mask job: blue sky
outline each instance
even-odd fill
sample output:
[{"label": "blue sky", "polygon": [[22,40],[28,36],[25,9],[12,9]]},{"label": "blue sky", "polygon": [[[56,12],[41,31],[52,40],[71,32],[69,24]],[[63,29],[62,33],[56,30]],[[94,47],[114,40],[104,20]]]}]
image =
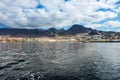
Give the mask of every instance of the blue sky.
[{"label": "blue sky", "polygon": [[0,28],[8,27],[11,28],[28,28],[33,29],[38,28],[42,28],[46,29],[51,27],[60,28],[66,28],[71,26],[74,24],[78,24],[95,29],[109,31],[120,31],[120,0],[13,0],[15,1],[7,0],[1,0],[0,3]]}]

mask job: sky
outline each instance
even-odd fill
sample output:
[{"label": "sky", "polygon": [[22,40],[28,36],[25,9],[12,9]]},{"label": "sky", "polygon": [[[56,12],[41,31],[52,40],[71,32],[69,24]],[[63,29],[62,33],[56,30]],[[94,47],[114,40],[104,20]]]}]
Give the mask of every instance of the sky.
[{"label": "sky", "polygon": [[0,0],[0,28],[5,28],[3,27],[12,28],[21,28],[36,29],[43,28],[45,29],[53,27],[60,29],[61,28],[67,28],[73,25],[74,24],[78,24],[86,26],[84,27],[89,27],[94,29],[108,31],[115,31],[119,32],[120,30],[120,0]]}]

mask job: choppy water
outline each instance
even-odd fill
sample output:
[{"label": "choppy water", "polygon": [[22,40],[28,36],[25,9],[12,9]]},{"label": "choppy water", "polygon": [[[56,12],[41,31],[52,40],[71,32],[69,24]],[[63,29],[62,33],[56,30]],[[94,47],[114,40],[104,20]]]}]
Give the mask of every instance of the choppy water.
[{"label": "choppy water", "polygon": [[0,43],[0,80],[120,80],[120,43],[82,43],[64,42],[59,43],[57,42],[53,43],[43,42],[45,43],[39,42],[14,42],[12,43]]}]

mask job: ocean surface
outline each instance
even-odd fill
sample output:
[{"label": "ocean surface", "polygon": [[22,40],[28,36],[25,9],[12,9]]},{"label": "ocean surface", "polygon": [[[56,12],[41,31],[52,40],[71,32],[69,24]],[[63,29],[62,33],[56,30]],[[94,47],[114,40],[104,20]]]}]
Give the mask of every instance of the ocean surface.
[{"label": "ocean surface", "polygon": [[69,42],[51,42],[53,43],[47,42],[11,42],[7,43],[0,43],[0,80],[120,80],[120,43],[89,43]]}]

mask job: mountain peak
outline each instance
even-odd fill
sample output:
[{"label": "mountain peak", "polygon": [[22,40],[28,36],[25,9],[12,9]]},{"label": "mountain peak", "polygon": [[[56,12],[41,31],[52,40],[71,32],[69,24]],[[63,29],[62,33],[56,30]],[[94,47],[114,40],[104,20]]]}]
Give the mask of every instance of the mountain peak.
[{"label": "mountain peak", "polygon": [[76,29],[85,28],[84,26],[76,24],[72,25],[72,27],[68,30],[72,29]]},{"label": "mountain peak", "polygon": [[76,24],[72,26],[68,31],[69,34],[77,35],[75,34],[79,33],[87,33],[93,30],[91,28],[87,28],[81,25]]},{"label": "mountain peak", "polygon": [[0,36],[2,36],[3,34],[3,36],[7,35],[15,37],[21,37],[19,36],[26,37],[36,37],[47,36],[51,36],[49,37],[53,36],[57,36],[55,35],[60,36],[71,35],[75,35],[81,33],[88,33],[90,35],[102,34],[107,35],[111,35],[113,33],[117,35],[120,35],[120,33],[116,32],[112,32],[100,31],[85,27],[81,25],[76,24],[75,23],[72,27],[67,30],[61,29],[51,28],[47,30],[37,29],[22,29],[8,28],[1,28],[0,31]]}]

